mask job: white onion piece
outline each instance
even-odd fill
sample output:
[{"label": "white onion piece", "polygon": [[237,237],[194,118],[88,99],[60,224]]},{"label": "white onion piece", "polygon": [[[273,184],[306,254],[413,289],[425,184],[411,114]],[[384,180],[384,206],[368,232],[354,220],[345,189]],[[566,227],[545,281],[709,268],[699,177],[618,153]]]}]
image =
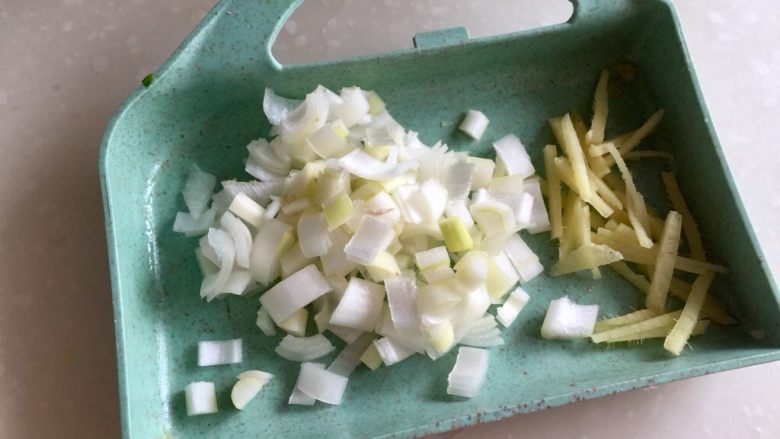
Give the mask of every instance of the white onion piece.
[{"label": "white onion piece", "polygon": [[346,127],[351,127],[360,121],[364,116],[368,114],[369,104],[364,91],[357,87],[342,88],[340,95],[343,101],[340,105],[334,106],[333,111],[334,116],[342,120]]},{"label": "white onion piece", "polygon": [[509,327],[519,314],[530,299],[529,295],[522,288],[517,287],[513,292],[509,294],[504,304],[497,309],[496,314],[496,320],[505,327]]},{"label": "white onion piece", "polygon": [[289,202],[282,205],[281,210],[285,215],[294,215],[302,212],[308,209],[311,205],[309,198],[300,198]]},{"label": "white onion piece", "polygon": [[361,362],[360,358],[365,351],[374,339],[374,335],[370,333],[365,333],[356,340],[345,347],[327,368],[328,371],[347,377],[348,377]]},{"label": "white onion piece", "polygon": [[242,268],[235,268],[231,274],[222,290],[223,293],[228,294],[241,295],[248,291],[252,283],[252,276],[250,271]]},{"label": "white onion piece", "polygon": [[280,266],[280,252],[284,251],[292,239],[291,233],[292,229],[289,225],[275,219],[268,219],[263,225],[255,236],[250,257],[250,270],[257,281],[264,285],[268,285],[279,276]]},{"label": "white onion piece", "polygon": [[219,259],[220,267],[219,272],[203,279],[200,294],[202,298],[206,298],[209,301],[221,293],[229,279],[235,262],[235,249],[233,241],[227,233],[218,229],[210,228],[207,236],[209,244],[214,250]]},{"label": "white onion piece", "polygon": [[217,210],[212,207],[204,212],[196,218],[191,214],[187,212],[178,212],[175,218],[173,228],[174,232],[182,233],[189,237],[204,235],[214,223]]},{"label": "white onion piece", "polygon": [[458,284],[447,279],[446,281],[427,285],[421,285],[418,289],[418,308],[422,314],[440,315],[449,314],[457,305],[461,300]]},{"label": "white onion piece", "polygon": [[[316,404],[316,399],[304,393],[299,389],[295,387],[292,392],[288,400],[288,405],[295,405],[312,406]],[[321,365],[323,367],[325,366]]]},{"label": "white onion piece", "polygon": [[534,204],[534,199],[532,195],[528,193],[522,193],[514,195],[495,195],[495,200],[503,203],[509,206],[515,214],[515,222],[520,227],[533,227],[532,216]]},{"label": "white onion piece", "polygon": [[477,246],[477,248],[491,256],[495,256],[502,252],[508,240],[519,232],[519,228],[513,228],[503,232],[483,237]]},{"label": "white onion piece", "polygon": [[362,209],[363,213],[385,221],[394,224],[399,222],[401,218],[401,213],[399,207],[390,195],[383,190],[367,200]]},{"label": "white onion piece", "polygon": [[445,266],[441,266],[426,270],[421,273],[426,282],[431,283],[439,282],[439,281],[451,278],[455,276],[455,273],[452,268],[447,265]]},{"label": "white onion piece", "polygon": [[471,188],[473,175],[476,167],[474,163],[471,163],[465,160],[458,160],[448,166],[444,181],[444,185],[451,200],[465,200],[469,195]]},{"label": "white onion piece", "polygon": [[223,230],[227,232],[233,240],[235,247],[235,263],[241,267],[248,268],[250,259],[250,253],[252,246],[252,237],[250,231],[244,223],[229,212],[225,212],[220,221]]},{"label": "white onion piece", "polygon": [[598,314],[598,305],[579,305],[573,302],[566,296],[559,299],[551,301],[549,306],[542,326],[541,333],[542,337],[549,339],[568,339],[588,337],[592,335],[595,324]]},{"label": "white onion piece", "polygon": [[465,200],[450,200],[447,204],[445,211],[446,217],[451,218],[459,218],[465,227],[470,230],[475,224],[467,205]]},{"label": "white onion piece", "polygon": [[286,278],[308,265],[312,264],[314,262],[313,258],[308,258],[304,255],[298,242],[292,245],[280,258],[280,266],[282,278]]},{"label": "white onion piece", "polygon": [[279,134],[281,134],[281,127],[272,127],[272,129],[277,128],[277,133],[272,135],[277,136],[269,142],[269,146],[273,149],[280,161],[280,164],[289,162],[291,168],[292,166],[293,156],[297,149],[300,149],[301,142],[294,144],[287,143]]},{"label": "white onion piece", "polygon": [[469,251],[456,263],[455,268],[459,282],[468,287],[474,287],[482,285],[486,282],[488,274],[488,255],[482,251]]},{"label": "white onion piece", "polygon": [[257,315],[256,324],[263,334],[267,336],[272,336],[276,335],[276,326],[265,308],[262,307],[258,310]]},{"label": "white onion piece", "polygon": [[471,289],[463,294],[461,300],[456,309],[456,315],[453,316],[453,321],[458,324],[477,320],[485,314],[491,304],[491,297],[484,285]]},{"label": "white onion piece", "polygon": [[287,318],[294,312],[300,309],[332,289],[316,266],[312,264],[302,269],[278,283],[261,296],[260,301],[275,322],[279,323]]},{"label": "white onion piece", "polygon": [[[288,405],[299,405],[312,406],[316,403],[316,399],[312,397],[301,391],[298,387],[298,383],[300,382],[302,369],[301,369],[298,376],[295,387],[292,392],[288,401]],[[313,367],[323,369],[325,368],[324,364],[316,363],[308,363]]]},{"label": "white onion piece", "polygon": [[519,276],[519,281],[522,283],[528,282],[542,272],[543,268],[540,263],[538,257],[526,244],[519,235],[514,234],[505,242],[504,251],[515,268]]},{"label": "white onion piece", "polygon": [[344,294],[330,319],[330,324],[366,331],[372,331],[380,320],[385,292],[381,285],[354,277],[350,279],[347,289]]},{"label": "white onion piece", "polygon": [[417,192],[419,185],[413,184],[415,185],[404,185],[397,188],[392,194],[393,198],[400,210],[402,219],[405,223],[418,224],[422,222],[421,212],[417,211],[415,206],[411,201],[413,197]]},{"label": "white onion piece", "polygon": [[342,327],[340,326],[329,324],[327,330],[338,337],[343,341],[348,344],[355,342],[364,332],[364,331],[358,329]]},{"label": "white onion piece", "polygon": [[310,361],[326,355],[332,352],[335,348],[326,337],[320,334],[308,337],[297,337],[287,334],[281,341],[275,350],[276,353],[286,359],[297,362]]},{"label": "white onion piece", "polygon": [[291,161],[289,157],[285,156],[279,156],[266,140],[262,139],[258,139],[251,142],[246,146],[249,154],[245,167],[245,171],[256,178],[262,181],[270,181],[284,178],[289,174],[291,167]]},{"label": "white onion piece", "polygon": [[200,341],[198,344],[198,366],[202,367],[207,366],[234,364],[241,363],[243,358],[242,351],[242,339],[232,339],[234,340],[214,341]]},{"label": "white onion piece", "polygon": [[199,240],[199,248],[205,258],[217,267],[219,267],[220,263],[220,259],[216,252],[209,242],[209,238],[208,235],[203,235]]},{"label": "white onion piece", "polygon": [[[404,253],[414,255],[415,253],[428,250],[431,246],[429,242],[428,236],[422,233],[418,233],[416,234],[410,234],[405,236],[403,235],[399,237],[401,241],[404,248]],[[409,225],[405,224],[404,228],[406,229]]]},{"label": "white onion piece", "polygon": [[414,210],[420,214],[422,222],[438,222],[438,220],[444,212],[447,204],[448,196],[447,190],[438,180],[432,179],[428,179],[422,183],[416,193],[412,194],[408,202],[413,206]]},{"label": "white onion piece", "polygon": [[520,175],[525,178],[533,175],[535,171],[525,148],[518,137],[510,134],[500,139],[493,143],[496,154],[496,160],[504,169],[508,175]]},{"label": "white onion piece", "polygon": [[190,382],[185,388],[185,398],[187,415],[192,416],[217,413],[218,409],[214,382],[204,382]]},{"label": "white onion piece", "polygon": [[550,230],[550,222],[544,203],[538,178],[530,178],[525,181],[524,188],[533,198],[533,205],[529,223],[533,224],[527,228],[530,233],[534,234],[544,232]]},{"label": "white onion piece", "polygon": [[492,266],[489,260],[489,265],[488,286],[490,290],[491,299],[498,300],[504,296],[519,280],[519,276],[508,256],[504,252],[500,252],[496,255],[492,257]]},{"label": "white onion piece", "polygon": [[429,147],[419,141],[415,132],[413,137],[407,136],[406,140],[411,142],[407,144],[406,152],[418,162],[417,173],[416,171],[417,181],[422,181],[432,178],[440,178],[443,172],[454,157],[449,150],[448,146],[440,141]]},{"label": "white onion piece", "polygon": [[341,402],[348,382],[348,378],[327,370],[321,367],[314,366],[313,363],[303,363],[296,387],[306,394],[314,398],[319,401],[338,406]]},{"label": "white onion piece", "polygon": [[342,156],[354,149],[349,144],[346,139],[338,135],[332,124],[326,124],[318,129],[309,136],[306,141],[308,145],[316,155],[324,159],[337,158]]},{"label": "white onion piece", "polygon": [[431,359],[436,359],[450,350],[455,344],[454,328],[450,319],[427,315],[421,317],[421,331],[430,346],[426,346],[426,352]]},{"label": "white onion piece", "polygon": [[494,201],[493,197],[488,190],[484,188],[481,188],[474,191],[471,196],[471,204],[476,204]]},{"label": "white onion piece", "polygon": [[270,380],[273,376],[267,373],[259,371],[247,371],[239,375],[238,380],[231,390],[231,400],[235,408],[242,410],[250,400],[251,401]]},{"label": "white onion piece", "polygon": [[382,282],[389,278],[398,276],[402,273],[394,255],[386,251],[384,251],[379,253],[372,263],[363,268],[368,272],[368,278],[376,282]]},{"label": "white onion piece", "polygon": [[455,337],[456,342],[465,345],[477,347],[486,347],[503,345],[504,343],[500,336],[501,332],[495,319],[492,315],[486,313],[480,318],[473,321],[461,324],[456,328]]},{"label": "white onion piece", "polygon": [[399,255],[397,254],[403,249],[403,245],[400,243],[400,239],[396,236],[388,247],[386,252],[396,257],[396,259]]},{"label": "white onion piece", "polygon": [[508,175],[501,177],[497,177],[490,180],[488,191],[492,196],[496,197],[502,195],[521,195],[524,191],[524,177],[521,175]]},{"label": "white onion piece", "polygon": [[190,214],[195,219],[199,218],[206,210],[216,184],[216,177],[201,170],[198,166],[193,164],[183,187],[182,194]]},{"label": "white onion piece", "polygon": [[366,215],[361,220],[356,232],[345,246],[344,250],[348,259],[364,265],[370,264],[379,253],[386,250],[395,235],[391,224],[385,221]]},{"label": "white onion piece", "polygon": [[258,370],[247,370],[237,375],[237,379],[252,378],[258,380],[263,383],[263,385],[267,384],[275,376],[270,373]]},{"label": "white onion piece", "polygon": [[360,149],[357,149],[338,159],[338,165],[352,174],[356,176],[370,180],[387,180],[399,176],[405,172],[414,168],[417,166],[417,161],[412,159],[396,164],[388,163],[377,159]]},{"label": "white onion piece", "polygon": [[228,209],[233,199],[233,195],[223,188],[221,190],[213,194],[211,198],[212,200],[211,208],[216,210],[217,214],[216,216],[221,216],[221,214],[228,210]]},{"label": "white onion piece", "polygon": [[538,258],[529,258],[518,266],[516,266],[517,272],[519,276],[521,284],[525,283],[543,273],[544,269]]},{"label": "white onion piece", "polygon": [[479,228],[486,236],[490,236],[508,231],[514,229],[516,224],[514,211],[510,207],[503,203],[488,200],[490,201],[476,201],[471,204],[470,209],[471,214]]},{"label": "white onion piece", "polygon": [[311,178],[318,177],[321,172],[325,168],[319,163],[310,161],[300,170],[293,170],[284,180],[284,192],[285,198],[293,200],[297,198],[304,198],[305,194],[311,181]]},{"label": "white onion piece", "polygon": [[467,156],[466,161],[475,166],[473,174],[472,172],[471,189],[473,191],[482,188],[488,188],[495,170],[495,162],[489,159],[478,157]]},{"label": "white onion piece", "polygon": [[272,89],[266,88],[264,93],[263,104],[263,109],[265,114],[271,125],[280,125],[290,112],[300,105],[301,101],[277,96]]},{"label": "white onion piece", "polygon": [[374,117],[366,128],[365,132],[364,141],[371,146],[396,145],[402,145],[404,142],[404,130],[386,111],[382,111]]},{"label": "white onion piece", "polygon": [[353,199],[352,202],[353,207],[350,215],[344,223],[345,229],[351,233],[355,233],[361,222],[364,216],[367,216],[363,211],[364,201],[359,199]]},{"label": "white onion piece", "polygon": [[419,326],[407,328],[396,328],[393,323],[392,316],[388,305],[384,305],[381,318],[379,323],[374,330],[377,334],[390,338],[396,343],[405,348],[414,352],[422,354],[426,352],[428,345]]},{"label": "white onion piece", "polygon": [[477,331],[473,328],[464,336],[469,337],[476,339],[484,339],[491,338],[497,336],[501,334],[501,329],[497,327],[499,325],[495,324],[497,325],[491,328],[484,328],[479,331]]},{"label": "white onion piece", "polygon": [[282,203],[280,197],[272,196],[270,202],[266,205],[265,209],[265,213],[264,215],[266,220],[275,218],[281,208]]},{"label": "white onion piece", "polygon": [[258,181],[246,182],[240,182],[233,180],[221,181],[224,190],[231,196],[231,199],[239,193],[243,193],[251,199],[261,205],[268,203],[272,196],[277,196],[282,193],[283,185],[283,181],[278,180],[263,182]]},{"label": "white onion piece", "polygon": [[418,327],[420,321],[419,312],[417,308],[417,289],[414,277],[396,277],[385,280],[384,285],[388,301],[390,314],[395,328],[402,329],[406,329]]},{"label": "white onion piece", "polygon": [[228,210],[257,229],[261,225],[265,218],[265,209],[253,200],[243,193],[238,193],[229,205]]},{"label": "white onion piece", "polygon": [[373,343],[383,361],[386,366],[391,366],[413,355],[415,351],[406,348],[388,337],[383,337],[373,341]]},{"label": "white onion piece", "polygon": [[325,255],[331,246],[331,242],[329,237],[327,224],[324,215],[321,213],[302,214],[297,224],[298,241],[303,255],[309,258],[319,257]]},{"label": "white onion piece", "polygon": [[297,337],[303,337],[305,336],[309,313],[306,308],[300,308],[294,312],[288,317],[282,321],[278,322],[278,327],[287,333]]},{"label": "white onion piece", "polygon": [[[313,93],[318,93],[324,97],[328,103],[330,109],[342,104],[344,100],[340,95],[334,92],[326,87],[322,85],[317,85]],[[335,116],[330,114],[329,116]]]},{"label": "white onion piece", "polygon": [[383,109],[375,115],[371,122],[371,127],[383,127],[390,136],[396,145],[409,145],[407,138],[407,134],[403,127],[398,123],[386,109]]},{"label": "white onion piece", "polygon": [[470,398],[476,396],[484,381],[487,371],[489,356],[488,350],[469,347],[460,347],[458,353],[455,364],[448,377],[448,386],[447,393],[452,395],[466,397]]},{"label": "white onion piece", "polygon": [[416,252],[415,255],[416,266],[420,271],[424,271],[444,265],[449,266],[450,262],[449,254],[445,246],[439,246],[425,251]]},{"label": "white onion piece", "polygon": [[[348,196],[350,177],[346,171],[338,169],[326,168],[318,179],[314,189],[314,194],[312,198],[313,205],[325,206],[338,199],[343,195]],[[330,229],[337,227],[342,224],[329,224]]]},{"label": "white onion piece", "polygon": [[[303,142],[308,136],[326,123],[330,108],[330,103],[328,97],[316,90],[315,92],[309,93],[301,104],[287,115],[281,122],[280,127],[280,136],[284,141],[292,144],[298,142]],[[308,146],[304,144],[305,148],[308,149]]]},{"label": "white onion piece", "polygon": [[245,172],[251,176],[263,182],[274,181],[281,178],[275,174],[269,172],[261,165],[251,156],[247,160],[245,164]]},{"label": "white onion piece", "polygon": [[348,259],[345,251],[345,247],[349,241],[350,237],[342,228],[337,228],[329,233],[330,236],[331,246],[326,254],[319,258],[323,271],[326,276],[336,276],[342,278],[357,268],[357,263]]},{"label": "white onion piece", "polygon": [[475,110],[469,110],[459,126],[460,130],[465,133],[473,139],[478,140],[481,138],[489,123],[489,119],[481,111]]},{"label": "white onion piece", "polygon": [[462,330],[464,335],[482,335],[491,331],[496,328],[497,328],[498,324],[495,318],[491,315],[486,313],[486,314],[479,318],[463,325],[458,329]]},{"label": "white onion piece", "polygon": [[537,256],[518,234],[513,234],[506,242],[504,249],[510,259],[515,266],[515,267],[526,260],[532,258],[537,258]]}]

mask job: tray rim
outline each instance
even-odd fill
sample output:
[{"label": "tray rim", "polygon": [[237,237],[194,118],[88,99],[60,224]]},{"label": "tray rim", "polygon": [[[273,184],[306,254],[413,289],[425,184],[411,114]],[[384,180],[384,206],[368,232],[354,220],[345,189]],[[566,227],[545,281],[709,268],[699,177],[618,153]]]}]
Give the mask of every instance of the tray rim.
[{"label": "tray rim", "polygon": [[[431,423],[422,424],[412,428],[376,436],[377,438],[412,437],[453,430],[502,419],[515,415],[564,405],[576,401],[595,398],[628,390],[634,390],[654,385],[780,360],[780,347],[768,348],[765,352],[692,367],[683,375],[673,371],[616,382],[594,388],[584,396],[575,391],[550,397],[524,407],[520,405],[495,411],[461,415]],[[125,349],[126,337],[122,292],[118,259],[119,247],[112,217],[112,190],[108,183],[108,165],[111,143],[116,127],[146,91],[146,87],[139,85],[120,105],[109,120],[100,144],[98,164],[106,234],[114,319],[121,434],[123,438],[131,439],[131,426],[127,356]],[[740,219],[746,226],[751,245],[759,258],[761,269],[776,297],[780,297],[780,289],[767,262],[764,251],[757,237],[724,154],[698,81],[677,13],[672,0],[652,0],[668,7],[697,100],[701,106],[707,131],[713,140],[716,154],[729,189],[732,193]],[[171,70],[184,51],[200,36],[221,13],[226,12],[234,0],[220,0],[155,72],[157,79]],[[406,56],[422,49],[412,48],[313,63],[279,64],[271,53],[269,44],[266,55],[273,69],[277,72]],[[579,15],[578,5],[593,5],[599,0],[570,0],[574,5],[574,13],[567,22],[510,33],[469,39],[464,45],[490,44],[502,41],[527,37],[537,33],[554,32],[571,25]],[[281,23],[305,0],[289,0],[289,9],[282,19]],[[447,50],[453,46],[425,47],[425,51]],[[270,36],[270,42],[274,41],[282,25],[278,24]]]}]

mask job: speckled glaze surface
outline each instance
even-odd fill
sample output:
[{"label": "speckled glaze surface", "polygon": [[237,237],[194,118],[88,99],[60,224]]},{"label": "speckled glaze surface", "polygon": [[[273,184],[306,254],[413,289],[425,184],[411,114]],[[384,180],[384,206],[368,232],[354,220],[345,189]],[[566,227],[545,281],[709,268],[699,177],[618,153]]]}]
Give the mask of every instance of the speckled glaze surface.
[{"label": "speckled glaze surface", "polygon": [[[285,0],[226,0],[219,4],[156,75],[155,83],[132,94],[113,119],[103,141],[101,168],[114,296],[123,436],[129,438],[155,438],[169,432],[175,438],[281,437],[406,437],[444,430],[625,390],[780,358],[780,305],[775,287],[743,211],[702,101],[671,5],[662,1],[580,0],[569,23],[503,36],[466,41],[461,30],[423,36],[415,50],[315,65],[278,65],[269,50],[278,28],[298,3]],[[741,327],[716,328],[694,341],[694,349],[673,360],[655,343],[605,349],[586,342],[562,343],[541,340],[538,330],[548,301],[568,293],[582,303],[600,303],[604,314],[627,312],[640,306],[643,300],[633,288],[607,270],[599,283],[587,277],[539,278],[526,286],[533,299],[506,336],[507,345],[493,350],[487,384],[474,400],[453,400],[446,395],[446,376],[455,361],[452,353],[435,362],[419,357],[373,372],[358,370],[351,378],[343,406],[288,407],[286,402],[298,369],[272,353],[277,340],[263,337],[255,327],[256,298],[235,297],[207,304],[198,299],[199,274],[192,250],[195,243],[170,231],[175,212],[184,207],[178,191],[192,162],[224,179],[243,175],[244,144],[269,132],[259,102],[266,85],[283,95],[300,96],[320,83],[334,89],[355,84],[381,93],[393,115],[429,143],[441,138],[453,147],[487,155],[492,141],[511,131],[523,139],[540,170],[542,146],[552,141],[546,118],[575,109],[587,115],[598,71],[624,61],[635,62],[641,70],[637,80],[613,84],[609,135],[637,126],[658,107],[666,109],[666,118],[649,143],[658,149],[674,153],[682,187],[700,224],[711,259],[729,264],[731,276],[719,279],[715,288],[742,323]],[[195,364],[197,340],[244,337],[245,357],[242,365],[200,368]],[[266,370],[277,376],[242,413],[231,408],[228,396],[236,374],[251,367]],[[195,380],[215,381],[221,410],[218,415],[187,418],[182,388]],[[466,108],[481,108],[492,122],[485,136],[475,144],[453,130]],[[662,162],[636,166],[638,184],[658,211],[668,210],[657,176]],[[527,238],[548,267],[556,250],[545,233]],[[756,328],[767,335],[758,341],[747,334]]]}]

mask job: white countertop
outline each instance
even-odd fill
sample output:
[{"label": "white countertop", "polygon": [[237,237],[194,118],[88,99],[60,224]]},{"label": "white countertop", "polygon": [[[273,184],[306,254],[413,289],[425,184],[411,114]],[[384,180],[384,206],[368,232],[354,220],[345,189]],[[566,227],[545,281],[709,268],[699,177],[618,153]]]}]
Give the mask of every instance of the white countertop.
[{"label": "white countertop", "polygon": [[[0,438],[111,438],[119,435],[113,323],[101,204],[96,165],[99,143],[108,118],[144,75],[162,63],[216,0],[57,0],[3,0],[0,9],[0,267]],[[776,0],[684,0],[676,4],[710,112],[743,199],[773,272],[780,273],[780,247],[774,244],[780,232],[780,181],[778,177],[780,126],[780,7]],[[727,438],[780,437],[780,362],[717,374],[582,402],[440,435],[447,438],[508,437],[598,438],[707,437]],[[537,9],[545,0],[407,1],[308,0],[282,32],[275,53],[282,62],[333,59],[409,46],[414,32],[465,24],[474,36],[504,33],[566,16],[569,7],[564,0]]]}]

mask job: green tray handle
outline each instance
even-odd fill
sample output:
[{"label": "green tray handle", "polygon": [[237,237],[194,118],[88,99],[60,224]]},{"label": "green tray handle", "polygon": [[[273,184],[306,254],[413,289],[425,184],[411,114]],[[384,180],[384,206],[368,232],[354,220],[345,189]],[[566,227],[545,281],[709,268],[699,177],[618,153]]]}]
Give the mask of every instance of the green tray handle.
[{"label": "green tray handle", "polygon": [[[276,60],[272,54],[272,46],[280,29],[303,0],[223,0],[214,10],[220,17],[221,38],[230,40],[234,44],[246,45],[248,41],[254,41],[259,47],[262,55],[253,59],[246,59],[248,65],[255,64],[259,61],[275,70],[281,70],[282,66]],[[583,22],[604,17],[630,7],[632,0],[568,0],[572,3],[574,11],[568,22],[573,25]],[[463,38],[452,38],[451,41],[442,41],[437,44],[424,44],[423,47],[441,47],[452,44],[463,43]],[[457,32],[467,35],[464,28],[454,28]],[[242,56],[246,51],[237,50],[237,55]]]}]

